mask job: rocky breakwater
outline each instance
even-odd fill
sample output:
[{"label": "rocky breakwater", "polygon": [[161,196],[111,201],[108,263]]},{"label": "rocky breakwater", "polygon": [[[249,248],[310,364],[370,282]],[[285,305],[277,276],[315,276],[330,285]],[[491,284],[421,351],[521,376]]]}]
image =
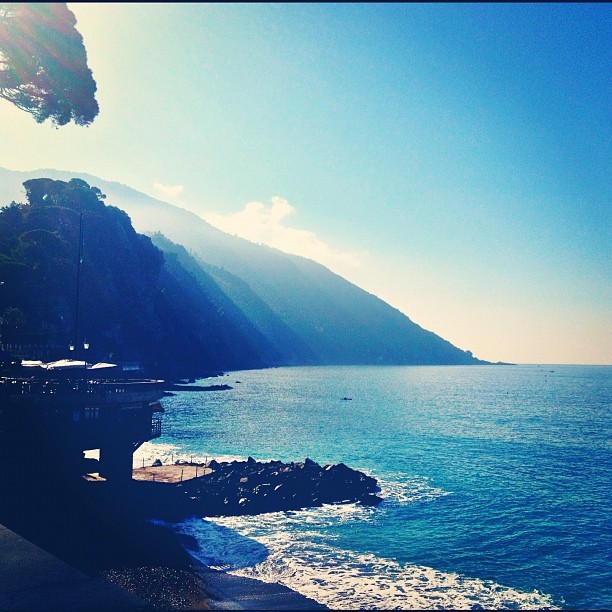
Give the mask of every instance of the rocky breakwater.
[{"label": "rocky breakwater", "polygon": [[213,460],[207,465],[213,472],[175,485],[190,500],[191,510],[200,516],[240,515],[293,510],[336,503],[359,502],[366,505],[375,505],[383,500],[375,494],[380,490],[375,479],[342,463],[322,466],[310,459],[297,463],[284,463],[280,461],[258,462],[251,458],[242,462],[221,463]]}]

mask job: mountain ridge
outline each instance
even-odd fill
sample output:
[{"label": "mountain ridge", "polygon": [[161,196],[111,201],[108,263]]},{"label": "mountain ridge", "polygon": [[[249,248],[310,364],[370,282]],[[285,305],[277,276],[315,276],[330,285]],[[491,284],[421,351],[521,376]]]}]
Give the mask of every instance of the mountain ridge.
[{"label": "mountain ridge", "polygon": [[107,201],[127,212],[137,231],[151,235],[162,233],[167,242],[157,237],[162,249],[175,250],[169,243],[182,245],[224,292],[231,301],[241,309],[256,329],[269,339],[286,363],[291,365],[374,364],[468,364],[487,363],[458,348],[429,330],[425,330],[400,311],[366,290],[360,288],[318,263],[300,256],[287,254],[267,246],[255,244],[217,229],[196,214],[140,192],[128,186],[99,178],[87,173],[75,173],[48,169],[22,172],[0,169],[0,195],[4,202],[18,194],[17,185],[25,179],[44,176],[65,180],[76,176],[101,189],[107,196]]}]

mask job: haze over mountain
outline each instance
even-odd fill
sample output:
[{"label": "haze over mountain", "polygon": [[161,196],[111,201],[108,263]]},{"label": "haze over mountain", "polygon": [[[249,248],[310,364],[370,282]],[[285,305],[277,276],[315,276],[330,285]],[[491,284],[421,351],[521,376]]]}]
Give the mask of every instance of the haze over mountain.
[{"label": "haze over mountain", "polygon": [[154,244],[173,257],[196,280],[199,287],[225,301],[225,307],[244,317],[267,348],[262,351],[262,359],[268,365],[333,364],[464,364],[484,363],[435,334],[420,327],[401,312],[311,260],[292,255],[227,234],[213,227],[197,215],[146,195],[129,187],[86,174],[51,170],[22,172],[0,169],[0,202],[24,201],[22,182],[31,178],[44,177],[63,180],[79,177],[107,195],[106,202],[127,212],[136,230],[151,235]]}]

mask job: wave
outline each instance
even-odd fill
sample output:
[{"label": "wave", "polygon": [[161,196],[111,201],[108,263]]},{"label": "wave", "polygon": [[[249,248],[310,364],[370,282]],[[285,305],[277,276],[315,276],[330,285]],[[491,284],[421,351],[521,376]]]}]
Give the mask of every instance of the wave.
[{"label": "wave", "polygon": [[405,504],[419,502],[429,502],[445,496],[452,495],[452,492],[433,486],[429,478],[418,475],[409,475],[398,472],[392,472],[380,477],[372,473],[368,473],[377,479],[380,490],[380,496],[385,500],[401,504]]},{"label": "wave", "polygon": [[[334,545],[335,536],[328,529],[343,523],[373,520],[378,510],[356,504],[342,504],[291,512],[281,512],[239,517],[222,517],[203,520],[194,519],[172,526],[180,532],[193,536],[199,542],[199,550],[189,552],[209,567],[236,575],[284,585],[333,609],[558,609],[550,596],[536,591],[524,592],[492,582],[453,573],[445,573],[429,567],[399,563],[394,560],[343,549]],[[425,477],[403,477],[398,480],[382,481],[381,488],[389,503],[427,502],[449,493],[431,486]]]}]

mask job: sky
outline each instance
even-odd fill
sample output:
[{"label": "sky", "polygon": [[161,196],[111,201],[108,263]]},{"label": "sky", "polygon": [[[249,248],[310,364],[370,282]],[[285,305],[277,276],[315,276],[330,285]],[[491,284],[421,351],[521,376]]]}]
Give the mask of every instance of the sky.
[{"label": "sky", "polygon": [[85,172],[125,184],[192,211],[227,232],[311,258],[393,305],[421,325],[484,360],[524,363],[612,364],[611,172],[611,5],[604,4],[190,4],[71,3],[98,88],[100,114],[90,127],[41,125],[9,103],[0,100],[0,166],[16,170],[47,168]]}]

